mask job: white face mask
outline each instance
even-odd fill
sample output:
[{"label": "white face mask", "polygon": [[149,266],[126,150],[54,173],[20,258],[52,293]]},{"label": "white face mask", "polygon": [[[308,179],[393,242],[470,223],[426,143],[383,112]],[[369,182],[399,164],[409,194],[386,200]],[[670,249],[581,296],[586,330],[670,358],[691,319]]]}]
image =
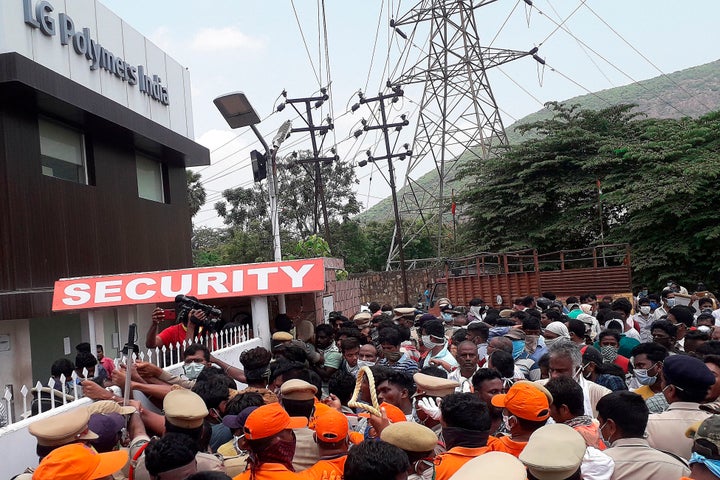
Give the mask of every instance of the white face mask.
[{"label": "white face mask", "polygon": [[580,383],[583,376],[583,368],[584,367],[580,366],[576,368],[572,377],[577,383]]},{"label": "white face mask", "polygon": [[364,366],[370,367],[374,366],[376,362],[372,362],[364,360],[358,360],[357,367],[358,365],[358,368],[366,367]]},{"label": "white face mask", "polygon": [[642,315],[647,315],[650,313],[651,309],[651,307],[646,305],[647,306],[642,306],[640,307],[640,311]]},{"label": "white face mask", "polygon": [[423,344],[427,349],[431,349],[435,348],[438,344],[435,344],[431,339],[430,335],[423,335],[421,338]]},{"label": "white face mask", "polygon": [[205,367],[203,363],[198,363],[194,362],[189,364],[185,364],[183,367],[186,376],[189,380],[193,380],[197,379],[200,374]]},{"label": "white face mask", "polygon": [[470,313],[472,313],[476,318],[480,318],[482,315],[484,308],[480,306],[471,306],[470,309]]}]

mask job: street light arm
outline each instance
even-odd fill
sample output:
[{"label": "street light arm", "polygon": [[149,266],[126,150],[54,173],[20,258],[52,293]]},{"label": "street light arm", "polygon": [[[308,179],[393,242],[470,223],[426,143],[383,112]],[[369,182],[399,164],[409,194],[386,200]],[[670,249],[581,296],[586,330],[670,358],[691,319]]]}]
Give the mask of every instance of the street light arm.
[{"label": "street light arm", "polygon": [[271,150],[262,135],[254,124],[253,123],[250,127],[264,148],[266,153],[271,156]]}]

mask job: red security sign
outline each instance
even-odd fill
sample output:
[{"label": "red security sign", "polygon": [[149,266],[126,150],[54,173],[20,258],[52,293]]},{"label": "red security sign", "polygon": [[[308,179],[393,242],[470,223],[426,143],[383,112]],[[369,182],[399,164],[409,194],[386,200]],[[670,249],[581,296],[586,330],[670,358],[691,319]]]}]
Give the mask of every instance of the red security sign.
[{"label": "red security sign", "polygon": [[261,296],[319,291],[324,290],[324,267],[323,258],[291,261],[211,267],[93,277],[62,279],[55,282],[52,309],[57,311],[139,304],[172,302],[177,295],[191,295],[200,298],[214,298],[261,295]]}]

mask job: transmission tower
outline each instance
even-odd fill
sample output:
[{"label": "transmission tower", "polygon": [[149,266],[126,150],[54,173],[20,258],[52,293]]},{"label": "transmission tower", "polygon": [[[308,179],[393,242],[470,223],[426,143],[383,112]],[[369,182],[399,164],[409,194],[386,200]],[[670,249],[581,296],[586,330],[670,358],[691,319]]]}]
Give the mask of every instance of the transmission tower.
[{"label": "transmission tower", "polygon": [[[487,69],[536,53],[537,48],[528,52],[485,47],[481,45],[474,11],[496,0],[422,0],[404,16],[391,22],[391,27],[411,45],[424,44],[419,34],[418,25],[429,24],[429,40],[424,55],[417,63],[389,81],[390,86],[420,84],[424,86],[412,149],[413,155],[409,162],[403,186],[405,191],[400,200],[401,214],[407,225],[403,241],[406,245],[425,230],[429,235],[437,234],[437,259],[442,258],[443,223],[451,211],[447,202],[448,182],[453,182],[456,169],[461,162],[473,157],[487,159],[497,155],[507,146],[507,138],[487,74]],[[436,170],[439,182],[438,187],[429,188],[416,180],[422,175],[421,164],[425,169],[432,164]],[[394,236],[387,263],[387,269],[396,268],[399,248]],[[397,65],[406,65],[411,48],[406,48]],[[401,28],[411,26],[413,31],[407,36]]]}]

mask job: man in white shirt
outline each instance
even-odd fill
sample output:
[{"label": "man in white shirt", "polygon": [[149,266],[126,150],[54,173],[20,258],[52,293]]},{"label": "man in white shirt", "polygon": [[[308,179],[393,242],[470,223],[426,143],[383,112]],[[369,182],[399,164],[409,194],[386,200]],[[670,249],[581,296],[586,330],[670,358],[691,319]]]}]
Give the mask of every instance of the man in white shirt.
[{"label": "man in white shirt", "polygon": [[460,366],[448,375],[448,380],[455,380],[459,385],[455,391],[459,393],[468,393],[472,391],[472,377],[478,369],[478,356],[476,347],[474,343],[466,340],[460,343],[457,348],[457,358]]}]

